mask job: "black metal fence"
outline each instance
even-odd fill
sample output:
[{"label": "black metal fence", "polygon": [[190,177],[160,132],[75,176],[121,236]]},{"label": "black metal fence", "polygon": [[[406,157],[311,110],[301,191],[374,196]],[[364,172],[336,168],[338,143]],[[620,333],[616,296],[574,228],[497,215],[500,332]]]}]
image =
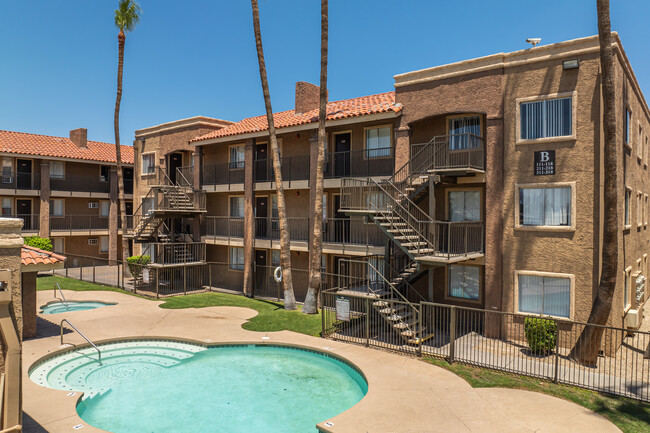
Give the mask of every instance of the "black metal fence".
[{"label": "black metal fence", "polygon": [[[409,304],[417,310],[417,327],[420,331],[420,338],[415,340],[407,338],[400,329],[395,327],[396,323],[380,313],[380,308],[391,308],[398,312],[407,308],[407,303],[393,300],[387,302],[371,296],[341,295],[334,288],[321,293],[323,335],[330,338],[425,357],[440,357],[448,360],[547,380],[650,402],[650,333],[544,317],[544,328],[530,325],[531,316],[424,302]],[[602,327],[603,335],[597,359],[593,365],[587,366],[574,360],[571,352],[584,328]]]}]

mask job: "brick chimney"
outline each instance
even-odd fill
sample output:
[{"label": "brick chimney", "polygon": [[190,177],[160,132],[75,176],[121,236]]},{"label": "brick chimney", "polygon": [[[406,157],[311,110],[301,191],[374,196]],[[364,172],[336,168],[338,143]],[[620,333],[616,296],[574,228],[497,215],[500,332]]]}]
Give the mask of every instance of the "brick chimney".
[{"label": "brick chimney", "polygon": [[319,97],[320,87],[310,83],[301,81],[302,82],[296,82],[295,93],[295,114],[301,114],[319,108]]},{"label": "brick chimney", "polygon": [[80,148],[87,148],[87,128],[77,128],[79,129],[70,130],[70,140],[76,145]]}]

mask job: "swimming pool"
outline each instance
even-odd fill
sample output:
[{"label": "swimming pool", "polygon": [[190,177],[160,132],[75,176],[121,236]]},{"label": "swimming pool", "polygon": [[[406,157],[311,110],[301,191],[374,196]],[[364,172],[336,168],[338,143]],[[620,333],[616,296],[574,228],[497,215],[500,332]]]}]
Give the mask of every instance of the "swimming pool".
[{"label": "swimming pool", "polygon": [[360,401],[367,392],[367,383],[362,374],[349,363],[324,353],[298,348],[266,344],[243,344],[208,346],[184,342],[160,340],[139,340],[98,345],[103,355],[101,366],[97,360],[97,351],[91,348],[67,352],[36,364],[30,369],[29,376],[37,384],[56,389],[85,392],[77,407],[77,412],[84,421],[98,428],[116,433],[125,432],[179,431],[188,432],[222,431],[231,432],[295,432],[316,431],[315,425],[348,409]]},{"label": "swimming pool", "polygon": [[90,310],[106,306],[116,305],[113,303],[108,303],[96,301],[69,301],[65,302],[59,301],[55,301],[42,306],[40,313],[43,314],[56,314],[66,312]]}]

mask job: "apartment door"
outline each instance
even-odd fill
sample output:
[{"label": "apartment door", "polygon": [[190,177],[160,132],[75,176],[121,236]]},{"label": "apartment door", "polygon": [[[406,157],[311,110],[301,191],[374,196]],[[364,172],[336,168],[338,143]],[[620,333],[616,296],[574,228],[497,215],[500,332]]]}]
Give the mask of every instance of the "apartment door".
[{"label": "apartment door", "polygon": [[24,220],[23,230],[28,230],[32,229],[32,201],[29,199],[16,199],[16,211],[17,217]]},{"label": "apartment door", "polygon": [[177,184],[177,169],[182,167],[182,153],[173,153],[168,156],[168,176],[173,184]]},{"label": "apartment door", "polygon": [[259,293],[265,293],[266,288],[267,290],[266,284],[269,279],[267,276],[271,275],[268,270],[267,265],[267,251],[263,250],[255,249],[255,263],[256,267],[255,276],[255,289],[259,295]]},{"label": "apartment door", "polygon": [[350,133],[345,133],[343,134],[336,134],[334,139],[335,143],[335,155],[334,159],[335,169],[335,177],[345,177],[350,175],[350,145],[351,137]]},{"label": "apartment door", "polygon": [[256,238],[267,238],[268,216],[268,197],[256,197],[255,206],[255,234]]},{"label": "apartment door", "polygon": [[267,142],[262,144],[257,144],[255,152],[255,181],[257,182],[268,181],[267,174],[268,176],[268,159]]},{"label": "apartment door", "polygon": [[344,243],[349,242],[350,238],[350,216],[340,211],[341,203],[341,195],[336,194],[338,195],[334,195],[334,238],[335,242],[340,243]]},{"label": "apartment door", "polygon": [[125,214],[128,215],[133,215],[133,203],[131,202],[125,202]]},{"label": "apartment door", "polygon": [[16,187],[19,189],[32,189],[32,161],[24,159],[17,159],[17,180]]},{"label": "apartment door", "polygon": [[133,194],[133,186],[134,172],[132,167],[124,167],[123,170],[124,192],[126,194]]}]

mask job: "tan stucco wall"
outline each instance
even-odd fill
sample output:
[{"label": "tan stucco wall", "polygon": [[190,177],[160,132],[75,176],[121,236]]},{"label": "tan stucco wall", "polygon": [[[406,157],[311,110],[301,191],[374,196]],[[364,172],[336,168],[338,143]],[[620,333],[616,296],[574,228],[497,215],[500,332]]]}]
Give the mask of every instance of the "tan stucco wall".
[{"label": "tan stucco wall", "polygon": [[36,315],[37,311],[36,298],[36,284],[37,272],[24,272],[22,275],[22,292],[23,326],[23,338],[28,338],[35,337],[37,333],[37,324]]}]

